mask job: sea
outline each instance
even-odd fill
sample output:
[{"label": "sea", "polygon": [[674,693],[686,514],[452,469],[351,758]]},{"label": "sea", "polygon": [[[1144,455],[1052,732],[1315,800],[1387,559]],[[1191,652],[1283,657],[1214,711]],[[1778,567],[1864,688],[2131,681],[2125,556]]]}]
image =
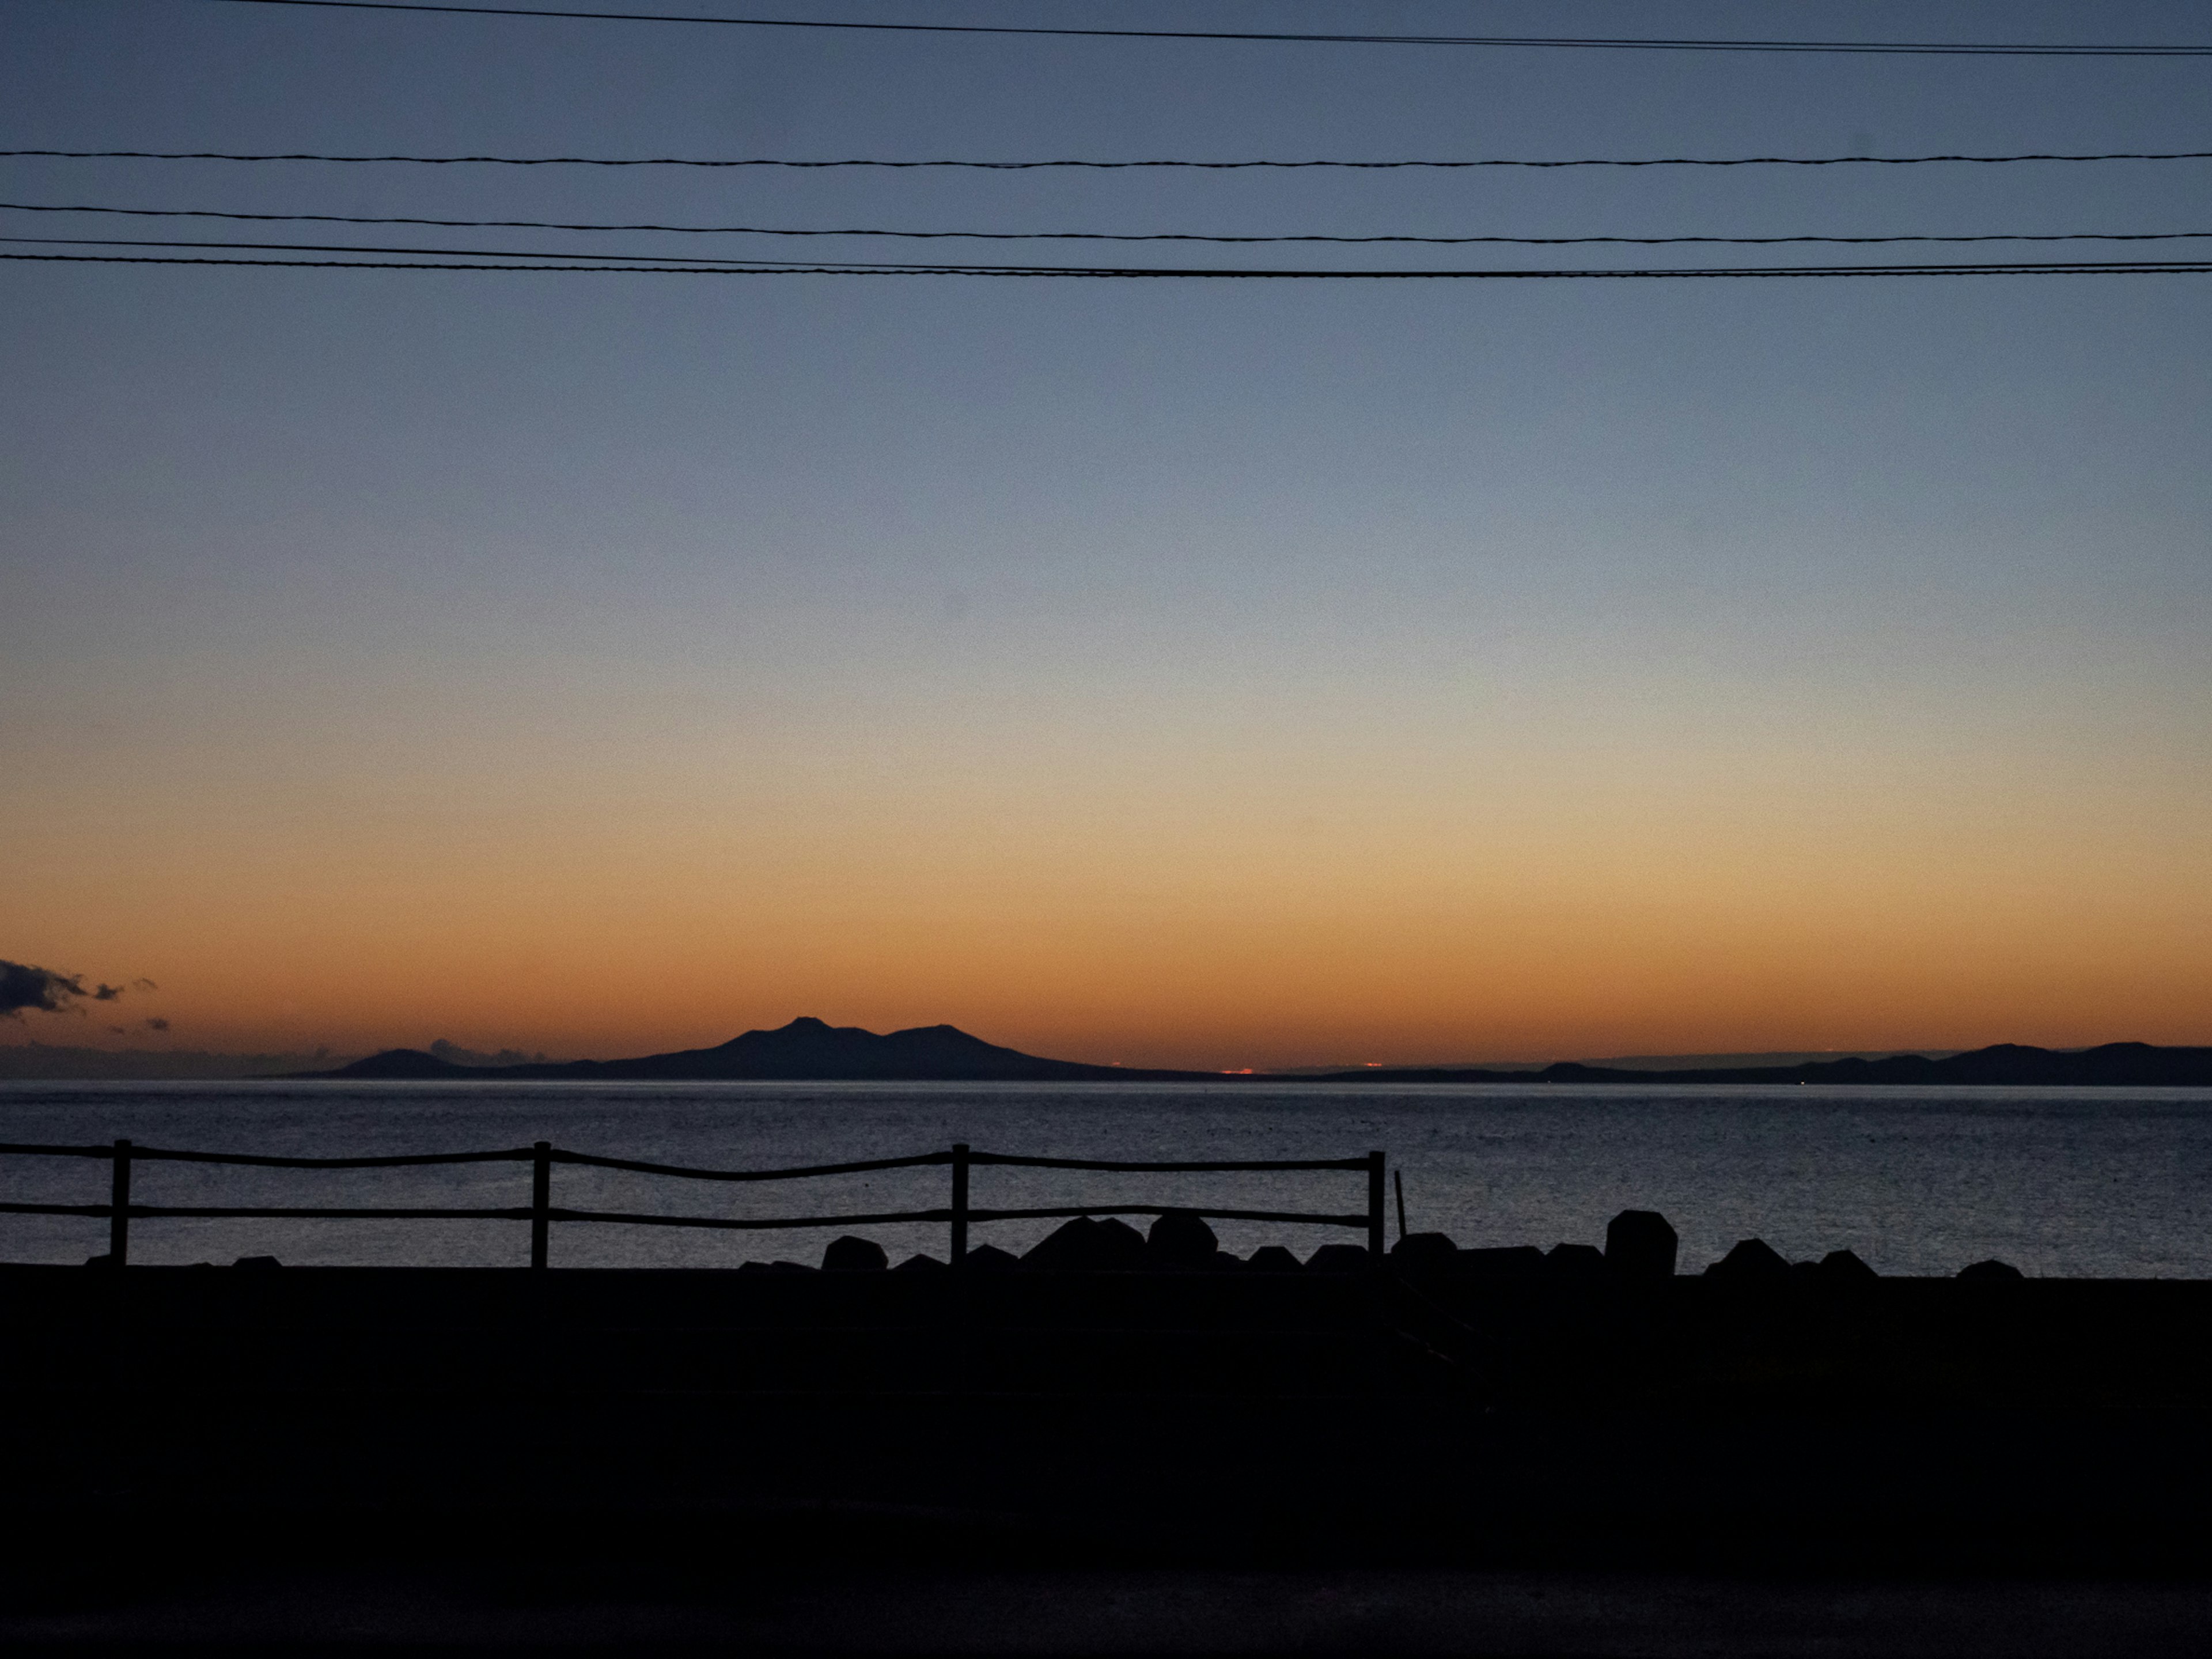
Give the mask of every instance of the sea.
[{"label": "sea", "polygon": [[[1659,1210],[1680,1232],[1681,1271],[1697,1273],[1743,1238],[1759,1237],[1793,1261],[1849,1248],[1884,1275],[1942,1275],[1994,1258],[2036,1276],[2212,1278],[2212,1091],[1712,1086],[1180,1085],[252,1083],[0,1083],[0,1142],[101,1144],[328,1158],[554,1146],[575,1152],[712,1169],[763,1169],[918,1154],[965,1142],[980,1151],[1065,1158],[1213,1160],[1352,1158],[1379,1148],[1403,1187],[1407,1225],[1474,1247],[1602,1243],[1608,1218],[1625,1208]],[[131,1261],[187,1265],[269,1255],[291,1265],[522,1266],[529,1229],[517,1221],[146,1218],[131,1223]],[[529,1166],[505,1164],[357,1171],[276,1170],[144,1162],[135,1164],[133,1200],[152,1205],[502,1206],[529,1203]],[[738,1185],[558,1165],[551,1178],[556,1206],[763,1219],[932,1208],[949,1202],[945,1167]],[[1114,1174],[981,1167],[970,1201],[979,1207],[1163,1204],[1346,1214],[1365,1209],[1364,1173]],[[842,1230],[876,1238],[895,1261],[948,1249],[940,1223],[736,1231],[568,1222],[551,1231],[553,1267],[732,1267],[749,1261],[812,1262]],[[0,1202],[99,1205],[108,1198],[106,1162],[0,1153]],[[0,1213],[0,1261],[77,1263],[107,1248],[105,1220]],[[1359,1242],[1360,1233],[1318,1224],[1217,1222],[1224,1249]],[[970,1237],[1020,1253],[1058,1223],[1012,1220],[977,1224]]]}]

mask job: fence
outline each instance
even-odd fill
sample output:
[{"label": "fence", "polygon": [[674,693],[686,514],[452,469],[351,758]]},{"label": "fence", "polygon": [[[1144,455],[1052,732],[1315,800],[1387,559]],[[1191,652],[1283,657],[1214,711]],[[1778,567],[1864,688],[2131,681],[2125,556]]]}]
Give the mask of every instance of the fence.
[{"label": "fence", "polygon": [[[946,1223],[952,1261],[966,1256],[970,1224],[1021,1219],[1189,1212],[1206,1218],[1364,1229],[1369,1251],[1379,1257],[1384,1247],[1384,1152],[1341,1159],[1231,1161],[1139,1161],[1038,1158],[971,1151],[965,1144],[916,1156],[761,1170],[718,1170],[603,1157],[558,1149],[542,1140],[527,1148],[466,1152],[330,1158],[275,1157],[141,1147],[120,1139],[109,1146],[0,1145],[0,1156],[96,1158],[112,1161],[110,1200],[102,1206],[0,1202],[0,1213],[106,1218],[110,1229],[109,1266],[126,1265],[131,1220],[163,1218],[477,1219],[530,1222],[532,1268],[547,1267],[550,1228],[553,1223],[592,1223],[741,1231],[920,1223]],[[532,1197],[528,1206],[496,1207],[140,1205],[131,1201],[132,1166],[150,1161],[299,1170],[358,1170],[523,1162],[532,1166]],[[876,1213],[741,1218],[567,1208],[551,1204],[551,1170],[556,1164],[709,1182],[786,1181],[939,1165],[950,1167],[950,1205],[942,1208]],[[978,1165],[1127,1173],[1211,1173],[1278,1171],[1364,1171],[1367,1178],[1367,1210],[1357,1214],[1176,1206],[1109,1204],[1014,1208],[974,1207],[969,1200],[970,1172]]]}]

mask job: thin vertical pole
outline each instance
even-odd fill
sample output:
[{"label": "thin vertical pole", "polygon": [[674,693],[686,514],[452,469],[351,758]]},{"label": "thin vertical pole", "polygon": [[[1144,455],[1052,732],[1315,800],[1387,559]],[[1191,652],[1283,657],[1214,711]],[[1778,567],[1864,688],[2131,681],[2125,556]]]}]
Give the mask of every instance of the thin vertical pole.
[{"label": "thin vertical pole", "polygon": [[951,1206],[950,1257],[955,1264],[964,1259],[968,1250],[969,1164],[969,1149],[966,1143],[957,1143],[951,1149]]},{"label": "thin vertical pole", "polygon": [[550,1142],[541,1140],[534,1143],[533,1152],[531,1264],[532,1269],[544,1269],[548,1264],[550,1158]]},{"label": "thin vertical pole", "polygon": [[1385,1159],[1383,1151],[1373,1150],[1368,1154],[1368,1247],[1372,1256],[1379,1259],[1385,1252]]},{"label": "thin vertical pole", "polygon": [[1402,1170],[1392,1171],[1395,1188],[1399,1238],[1402,1241],[1406,1237],[1407,1230],[1407,1224]]},{"label": "thin vertical pole", "polygon": [[126,1138],[114,1141],[110,1212],[111,1218],[109,1265],[118,1269],[127,1261],[129,1210],[131,1196],[132,1143]]}]

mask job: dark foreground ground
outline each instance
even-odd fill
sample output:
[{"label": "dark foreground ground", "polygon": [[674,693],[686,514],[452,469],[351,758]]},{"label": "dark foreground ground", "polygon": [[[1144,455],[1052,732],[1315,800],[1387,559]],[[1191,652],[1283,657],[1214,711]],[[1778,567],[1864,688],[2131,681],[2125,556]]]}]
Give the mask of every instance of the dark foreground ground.
[{"label": "dark foreground ground", "polygon": [[0,1505],[15,1534],[0,1571],[0,1638],[12,1651],[314,1650],[808,1653],[2142,1654],[2212,1652],[2212,1284],[2132,1281],[1626,1282],[1601,1273],[1492,1277],[1445,1266],[1334,1273],[659,1273],[337,1269],[0,1269]]}]

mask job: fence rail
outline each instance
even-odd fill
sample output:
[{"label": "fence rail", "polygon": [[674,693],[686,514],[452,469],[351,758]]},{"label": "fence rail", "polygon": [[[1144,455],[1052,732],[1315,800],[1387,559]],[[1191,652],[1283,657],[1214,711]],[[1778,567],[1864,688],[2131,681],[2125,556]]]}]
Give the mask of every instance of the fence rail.
[{"label": "fence rail", "polygon": [[[515,1220],[531,1223],[531,1267],[547,1267],[550,1226],[556,1223],[605,1224],[730,1231],[762,1231],[921,1223],[947,1224],[952,1260],[967,1256],[970,1224],[1086,1216],[1192,1213],[1206,1218],[1364,1229],[1369,1250],[1379,1257],[1383,1249],[1384,1152],[1335,1159],[1220,1160],[1115,1160],[1043,1158],[974,1151],[965,1144],[909,1157],[750,1170],[719,1170],[610,1158],[560,1149],[541,1140],[528,1147],[473,1152],[349,1158],[307,1158],[216,1152],[141,1146],[126,1139],[94,1146],[0,1143],[0,1156],[98,1158],[111,1163],[111,1191],[107,1204],[0,1203],[0,1214],[101,1217],[110,1221],[109,1266],[127,1265],[131,1222],[141,1219],[199,1218]],[[526,1206],[177,1206],[136,1204],[131,1195],[134,1164],[159,1162],[313,1170],[389,1169],[495,1163],[528,1163],[532,1194]],[[673,1178],[728,1182],[810,1179],[908,1168],[950,1167],[951,1202],[947,1206],[887,1212],[740,1218],[572,1208],[551,1203],[551,1170],[556,1164],[606,1169]],[[1121,1203],[1004,1208],[977,1206],[970,1202],[970,1171],[978,1165],[1115,1173],[1364,1172],[1367,1208],[1359,1214]]]}]

